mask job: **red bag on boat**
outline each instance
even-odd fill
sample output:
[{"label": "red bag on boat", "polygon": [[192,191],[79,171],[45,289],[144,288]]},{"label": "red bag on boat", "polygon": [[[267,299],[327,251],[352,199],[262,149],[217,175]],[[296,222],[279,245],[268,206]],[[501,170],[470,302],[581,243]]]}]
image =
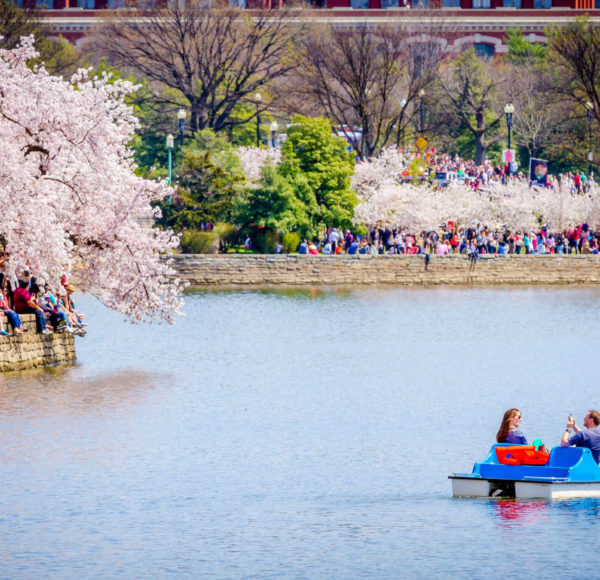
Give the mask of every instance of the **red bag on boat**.
[{"label": "red bag on boat", "polygon": [[501,464],[508,465],[546,465],[549,458],[549,454],[540,450],[536,451],[535,446],[521,446],[501,446],[495,447],[498,460]]}]

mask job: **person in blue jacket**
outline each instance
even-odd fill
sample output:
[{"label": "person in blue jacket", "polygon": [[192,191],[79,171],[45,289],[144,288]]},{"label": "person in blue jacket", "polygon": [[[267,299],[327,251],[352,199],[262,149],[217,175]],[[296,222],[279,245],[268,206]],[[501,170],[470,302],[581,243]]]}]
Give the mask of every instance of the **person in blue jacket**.
[{"label": "person in blue jacket", "polygon": [[500,428],[496,436],[496,441],[499,443],[508,443],[522,445],[527,445],[528,443],[526,438],[522,432],[519,429],[521,421],[521,412],[516,408],[511,408],[505,412]]},{"label": "person in blue jacket", "polygon": [[[573,446],[589,448],[596,462],[600,464],[600,412],[596,410],[589,410],[583,421],[584,428],[582,429],[576,425],[575,419],[571,416],[568,417],[566,428],[561,441],[561,446]],[[572,429],[574,432],[573,436],[570,434]]]}]

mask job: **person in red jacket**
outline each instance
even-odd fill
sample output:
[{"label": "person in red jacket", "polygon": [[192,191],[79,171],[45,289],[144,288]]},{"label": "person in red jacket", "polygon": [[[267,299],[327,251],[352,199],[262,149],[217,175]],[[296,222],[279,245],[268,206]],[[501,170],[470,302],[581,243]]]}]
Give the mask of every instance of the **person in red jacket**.
[{"label": "person in red jacket", "polygon": [[45,315],[43,309],[36,301],[34,296],[28,291],[29,280],[23,280],[19,282],[19,287],[15,290],[13,299],[14,301],[14,309],[18,314],[33,313],[36,317],[36,325],[38,333],[46,334],[50,334],[52,331],[47,327]]}]

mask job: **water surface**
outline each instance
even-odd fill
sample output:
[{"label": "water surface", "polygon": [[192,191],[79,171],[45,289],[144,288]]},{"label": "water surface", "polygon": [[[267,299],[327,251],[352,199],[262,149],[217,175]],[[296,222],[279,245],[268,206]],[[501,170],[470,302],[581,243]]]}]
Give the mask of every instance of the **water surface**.
[{"label": "water surface", "polygon": [[553,502],[452,499],[447,474],[470,470],[474,461],[485,457],[505,409],[517,405],[523,413],[522,429],[530,439],[541,437],[549,446],[559,443],[569,411],[581,422],[588,408],[599,408],[600,291],[590,289],[451,289],[437,288],[310,291],[197,293],[187,297],[186,316],[173,326],[132,326],[89,297],[78,298],[90,321],[88,336],[77,340],[78,364],[71,368],[0,376],[0,439],[2,443],[3,492],[0,496],[1,578],[435,578],[586,577],[600,562],[598,551],[600,499]]}]

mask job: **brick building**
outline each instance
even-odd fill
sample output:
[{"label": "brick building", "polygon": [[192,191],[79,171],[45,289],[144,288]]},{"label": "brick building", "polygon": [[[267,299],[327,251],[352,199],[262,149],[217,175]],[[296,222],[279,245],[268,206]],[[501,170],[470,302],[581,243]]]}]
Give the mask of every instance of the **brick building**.
[{"label": "brick building", "polygon": [[[364,22],[379,26],[397,22],[408,24],[419,21],[439,22],[449,32],[440,41],[445,51],[458,52],[473,45],[478,53],[489,56],[506,52],[505,31],[512,27],[521,28],[526,39],[533,42],[545,42],[545,30],[548,26],[566,24],[577,16],[586,14],[594,21],[600,22],[600,0],[313,0],[312,9],[306,12],[306,17],[320,21],[326,21],[341,27],[349,27]],[[46,0],[48,9],[43,12],[53,32],[63,36],[73,43],[85,42],[84,37],[97,21],[99,16],[111,13],[126,16],[129,11],[124,6],[124,0]],[[281,0],[230,0],[250,9],[260,3],[265,7],[276,7]],[[31,0],[17,0],[20,4]]]}]

